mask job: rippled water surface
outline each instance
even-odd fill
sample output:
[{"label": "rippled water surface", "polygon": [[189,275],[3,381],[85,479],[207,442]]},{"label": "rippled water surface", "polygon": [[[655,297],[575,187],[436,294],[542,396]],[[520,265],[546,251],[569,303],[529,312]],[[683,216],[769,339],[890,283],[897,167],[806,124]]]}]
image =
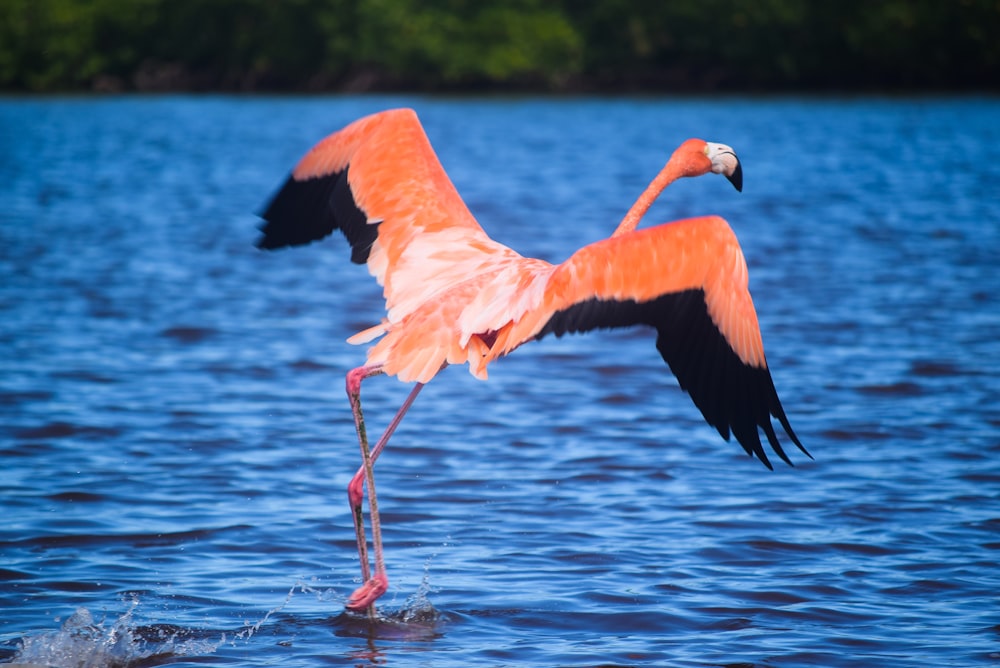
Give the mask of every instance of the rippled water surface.
[{"label": "rippled water surface", "polygon": [[[1000,102],[993,99],[672,99],[166,98],[0,100],[0,661],[48,665],[739,666],[1000,666]],[[343,339],[381,317],[379,291],[339,236],[305,248],[263,254],[254,248],[256,212],[311,143],[364,113],[400,104],[416,106],[446,168],[489,234],[524,253],[560,262],[579,246],[605,236],[676,145],[690,135],[733,145],[746,169],[743,195],[715,176],[676,183],[650,213],[651,222],[706,213],[724,214],[742,240],[773,377],[793,425],[814,457],[770,472],[708,427],[669,374],[647,330],[547,339],[493,365],[486,384],[453,367],[425,388],[378,466],[390,585],[378,623],[341,612],[359,577],[345,487],[359,460],[342,378],[364,355]],[[409,388],[379,377],[365,384],[369,422],[384,425]]]}]

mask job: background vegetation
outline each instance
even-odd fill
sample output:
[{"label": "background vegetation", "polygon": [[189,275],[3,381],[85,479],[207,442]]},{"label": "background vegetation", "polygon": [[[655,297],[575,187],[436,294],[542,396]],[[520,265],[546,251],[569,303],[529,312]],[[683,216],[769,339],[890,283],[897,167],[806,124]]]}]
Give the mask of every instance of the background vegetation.
[{"label": "background vegetation", "polygon": [[1,0],[0,5],[0,89],[10,91],[103,90],[403,90],[521,89],[525,90],[827,90],[1000,89],[1000,3],[996,0],[752,0]]}]

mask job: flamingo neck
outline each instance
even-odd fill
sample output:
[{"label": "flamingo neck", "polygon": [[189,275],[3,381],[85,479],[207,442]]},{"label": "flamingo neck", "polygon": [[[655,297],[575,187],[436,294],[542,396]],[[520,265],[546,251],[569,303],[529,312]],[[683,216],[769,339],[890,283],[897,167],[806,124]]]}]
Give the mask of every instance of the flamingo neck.
[{"label": "flamingo neck", "polygon": [[632,206],[611,236],[613,237],[632,232],[653,203],[666,187],[683,175],[672,159],[647,187]]}]

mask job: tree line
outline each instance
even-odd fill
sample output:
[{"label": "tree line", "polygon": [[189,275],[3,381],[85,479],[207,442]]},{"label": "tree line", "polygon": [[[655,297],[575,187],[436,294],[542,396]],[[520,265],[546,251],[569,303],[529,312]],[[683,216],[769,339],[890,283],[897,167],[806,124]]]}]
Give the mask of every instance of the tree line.
[{"label": "tree line", "polygon": [[434,91],[495,90],[561,91],[994,90],[1000,89],[1000,1],[984,0],[574,0],[3,0],[0,4],[0,90],[36,92],[61,91],[344,91],[399,90]]}]

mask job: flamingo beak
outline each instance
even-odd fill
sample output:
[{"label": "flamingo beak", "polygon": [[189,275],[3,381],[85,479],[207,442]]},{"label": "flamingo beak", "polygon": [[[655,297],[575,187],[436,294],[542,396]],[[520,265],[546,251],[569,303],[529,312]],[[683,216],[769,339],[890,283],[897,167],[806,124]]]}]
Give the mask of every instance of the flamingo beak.
[{"label": "flamingo beak", "polygon": [[743,176],[741,163],[732,148],[723,144],[706,142],[705,153],[711,162],[711,172],[724,175],[733,185],[737,191],[742,192]]},{"label": "flamingo beak", "polygon": [[740,163],[737,158],[735,167],[731,174],[727,174],[726,177],[733,185],[738,192],[742,192],[743,179],[743,175],[741,163]]}]

